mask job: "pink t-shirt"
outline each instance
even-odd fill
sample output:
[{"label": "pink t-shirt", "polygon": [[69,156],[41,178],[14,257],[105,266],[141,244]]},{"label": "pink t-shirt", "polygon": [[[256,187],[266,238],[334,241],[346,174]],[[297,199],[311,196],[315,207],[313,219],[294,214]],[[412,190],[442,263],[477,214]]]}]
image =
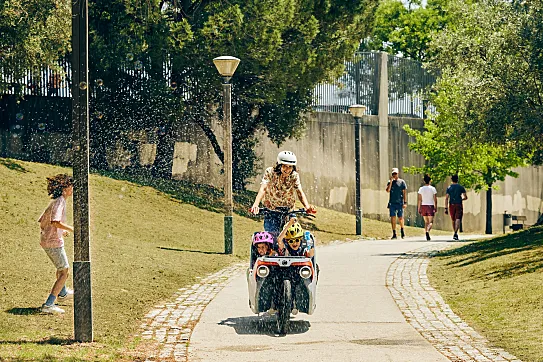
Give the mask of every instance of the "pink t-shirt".
[{"label": "pink t-shirt", "polygon": [[66,202],[65,197],[61,196],[56,199],[53,199],[49,205],[42,214],[38,220],[40,224],[41,233],[40,238],[40,245],[44,248],[55,248],[64,246],[63,230],[56,227],[51,224],[52,221],[59,221],[65,223],[66,221]]}]

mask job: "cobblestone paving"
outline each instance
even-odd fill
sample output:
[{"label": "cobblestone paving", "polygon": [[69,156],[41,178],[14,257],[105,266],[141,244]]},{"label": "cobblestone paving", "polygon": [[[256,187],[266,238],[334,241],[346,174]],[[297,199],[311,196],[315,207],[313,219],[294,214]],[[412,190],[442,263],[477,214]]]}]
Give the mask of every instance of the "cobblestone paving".
[{"label": "cobblestone paving", "polygon": [[247,268],[247,264],[237,264],[201,279],[199,283],[186,288],[181,288],[174,294],[172,302],[157,306],[144,317],[140,334],[143,339],[154,340],[160,343],[161,348],[152,356],[148,356],[147,361],[187,361],[190,336],[204,309],[216,295],[229,281]]},{"label": "cobblestone paving", "polygon": [[428,256],[433,251],[447,247],[449,245],[432,245],[417,250],[400,257],[391,264],[387,274],[387,285],[395,301],[409,323],[436,348],[444,355],[452,361],[456,362],[463,361],[501,361],[507,361],[522,362],[516,357],[501,349],[488,346],[488,341],[458,317],[444,301],[440,295],[431,287],[426,273],[429,262]]}]

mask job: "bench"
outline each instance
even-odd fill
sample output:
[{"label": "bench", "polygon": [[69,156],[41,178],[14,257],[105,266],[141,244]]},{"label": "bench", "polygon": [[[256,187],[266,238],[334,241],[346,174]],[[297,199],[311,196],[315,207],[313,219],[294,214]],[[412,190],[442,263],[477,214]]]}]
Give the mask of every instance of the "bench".
[{"label": "bench", "polygon": [[527,219],[527,217],[526,216],[518,215],[512,215],[512,219],[513,223],[510,226],[510,227],[513,231],[517,231],[523,229],[525,226],[525,224],[524,224]]}]

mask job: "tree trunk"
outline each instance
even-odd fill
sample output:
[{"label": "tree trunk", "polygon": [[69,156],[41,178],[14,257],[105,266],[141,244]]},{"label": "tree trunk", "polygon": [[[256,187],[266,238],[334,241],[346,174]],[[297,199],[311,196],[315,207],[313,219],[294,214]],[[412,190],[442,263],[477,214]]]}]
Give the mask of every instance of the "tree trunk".
[{"label": "tree trunk", "polygon": [[488,234],[492,234],[492,189],[490,184],[489,187],[486,192],[486,224],[485,233]]},{"label": "tree trunk", "polygon": [[171,179],[172,175],[173,160],[174,146],[174,140],[169,131],[164,135],[159,135],[157,143],[157,150],[155,160],[152,167],[152,175],[159,178],[166,179]]}]

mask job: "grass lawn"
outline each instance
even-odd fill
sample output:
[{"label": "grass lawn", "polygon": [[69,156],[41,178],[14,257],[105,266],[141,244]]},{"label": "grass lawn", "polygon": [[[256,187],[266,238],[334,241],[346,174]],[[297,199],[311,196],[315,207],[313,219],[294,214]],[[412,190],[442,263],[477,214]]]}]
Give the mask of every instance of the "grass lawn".
[{"label": "grass lawn", "polygon": [[[129,361],[144,359],[144,351],[153,346],[134,337],[141,323],[141,318],[156,304],[168,300],[177,289],[194,283],[199,277],[218,270],[232,263],[248,260],[249,241],[252,232],[262,228],[262,220],[247,217],[247,211],[254,198],[254,192],[236,195],[236,214],[234,218],[234,255],[223,255],[223,216],[220,212],[222,193],[208,186],[193,185],[178,181],[154,181],[144,177],[127,177],[116,174],[94,174],[90,176],[91,249],[94,329],[95,344],[79,344],[73,342],[73,305],[71,300],[61,304],[66,311],[66,315],[41,315],[38,308],[44,301],[54,281],[54,268],[39,245],[39,228],[37,219],[49,201],[46,191],[46,177],[72,170],[56,166],[0,158],[0,360],[15,361],[45,360],[50,361]],[[354,216],[320,208],[313,227],[319,243],[324,244],[334,240],[356,239]],[[390,228],[388,223],[364,219],[363,223],[364,237],[389,238]],[[73,237],[65,240],[69,260],[73,263]],[[408,228],[408,236],[423,235],[421,228]],[[70,212],[69,223],[73,224]],[[71,211],[72,200],[68,204]]]},{"label": "grass lawn", "polygon": [[502,348],[524,361],[543,361],[543,227],[535,227],[527,230],[469,244],[459,248],[442,252],[432,259],[428,273],[431,283],[440,293],[456,313],[483,335],[494,345]]}]

